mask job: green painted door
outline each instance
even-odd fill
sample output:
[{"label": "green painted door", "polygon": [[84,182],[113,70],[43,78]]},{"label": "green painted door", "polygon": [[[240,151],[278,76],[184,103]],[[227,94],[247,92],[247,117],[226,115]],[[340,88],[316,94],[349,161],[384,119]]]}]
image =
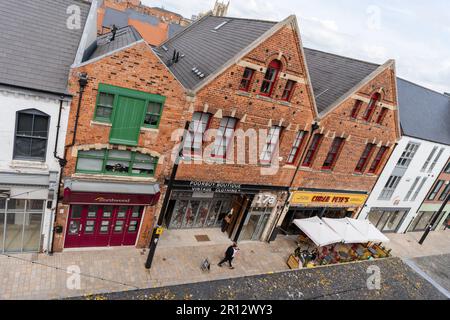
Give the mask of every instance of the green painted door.
[{"label": "green painted door", "polygon": [[112,127],[110,137],[110,143],[115,144],[120,144],[133,146],[137,145],[141,128],[146,110],[146,101],[138,99],[121,96],[119,96],[117,104],[114,111]]}]

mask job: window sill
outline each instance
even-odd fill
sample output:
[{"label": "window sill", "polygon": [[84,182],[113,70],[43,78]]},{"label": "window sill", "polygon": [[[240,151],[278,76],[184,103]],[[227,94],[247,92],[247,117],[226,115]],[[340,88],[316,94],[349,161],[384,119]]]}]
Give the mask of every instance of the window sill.
[{"label": "window sill", "polygon": [[76,173],[71,176],[72,178],[87,179],[96,179],[106,181],[127,182],[127,181],[136,182],[153,182],[151,183],[158,182],[156,178],[152,177],[146,178],[148,177],[126,176],[102,175],[103,174],[92,174]]},{"label": "window sill", "polygon": [[13,160],[12,162],[11,160],[10,167],[13,168],[20,168],[33,169],[48,170],[49,168],[45,161],[28,160],[30,161],[24,160]]},{"label": "window sill", "polygon": [[296,169],[298,168],[294,165],[290,165],[288,164],[284,166],[283,167],[283,168],[288,169]]},{"label": "window sill", "polygon": [[159,134],[159,129],[150,128],[142,127],[141,130],[141,132],[147,132],[152,133]]},{"label": "window sill", "polygon": [[112,127],[112,124],[111,123],[103,122],[95,121],[91,121],[90,124],[91,126],[96,125],[94,126],[99,126]]},{"label": "window sill", "polygon": [[251,93],[247,91],[239,90],[235,93],[240,96],[251,97]]}]

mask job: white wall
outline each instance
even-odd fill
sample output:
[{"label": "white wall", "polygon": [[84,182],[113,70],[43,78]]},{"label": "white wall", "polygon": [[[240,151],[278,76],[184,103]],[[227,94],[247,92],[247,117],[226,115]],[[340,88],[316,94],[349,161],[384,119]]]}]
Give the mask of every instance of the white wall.
[{"label": "white wall", "polygon": [[[409,208],[410,210],[407,217],[404,220],[398,232],[404,233],[413,219],[417,216],[417,212],[428,193],[433,186],[446,163],[450,155],[450,147],[448,146],[408,137],[402,137],[383,171],[375,187],[371,193],[365,207],[360,211],[359,219],[366,219],[368,214],[372,208]],[[421,144],[417,152],[396,189],[390,201],[378,200],[378,199],[404,151],[409,142],[413,142]],[[414,201],[404,201],[408,192],[415,181],[416,177],[422,178],[416,188],[418,188],[423,177],[428,177],[427,181]],[[428,169],[442,146],[445,150],[432,172],[428,174]],[[421,172],[422,168],[429,156],[435,146],[439,148],[425,172]]]},{"label": "white wall", "polygon": [[[60,167],[58,162],[53,155],[56,139],[57,128],[60,105],[59,98],[55,96],[36,95],[28,91],[22,91],[9,88],[0,88],[0,106],[1,110],[0,125],[0,144],[1,148],[0,157],[0,172],[5,172],[19,174],[24,173],[48,175],[52,172],[60,173]],[[49,135],[47,143],[46,162],[28,161],[19,161],[13,160],[14,139],[16,123],[16,112],[24,109],[36,109],[50,116]],[[63,157],[68,121],[70,106],[70,102],[67,101],[63,103],[63,107],[61,118],[58,146],[57,150],[59,157]],[[47,199],[48,192],[48,188],[39,190],[31,186],[26,188],[34,194],[25,194],[19,198]],[[46,250],[48,238],[49,225],[51,222],[52,210],[46,208],[42,232],[44,235],[44,250]],[[54,198],[53,206],[56,206],[56,195]]]}]

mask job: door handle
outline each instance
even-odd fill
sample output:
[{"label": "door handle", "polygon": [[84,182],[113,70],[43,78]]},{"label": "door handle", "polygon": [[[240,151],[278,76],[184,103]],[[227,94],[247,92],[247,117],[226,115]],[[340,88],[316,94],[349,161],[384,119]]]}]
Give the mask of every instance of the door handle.
[{"label": "door handle", "polygon": [[80,222],[79,235],[80,236],[81,236],[82,226],[83,226]]}]

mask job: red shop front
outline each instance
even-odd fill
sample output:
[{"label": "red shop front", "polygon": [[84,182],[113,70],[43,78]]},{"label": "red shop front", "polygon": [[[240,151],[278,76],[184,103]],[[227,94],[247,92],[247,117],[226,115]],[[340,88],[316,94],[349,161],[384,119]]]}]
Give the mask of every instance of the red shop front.
[{"label": "red shop front", "polygon": [[131,194],[109,193],[87,192],[75,192],[66,187],[64,194],[64,203],[70,204],[65,239],[64,248],[99,247],[131,246],[135,245],[139,232],[146,207],[155,205],[159,199],[160,193],[150,194]]}]

